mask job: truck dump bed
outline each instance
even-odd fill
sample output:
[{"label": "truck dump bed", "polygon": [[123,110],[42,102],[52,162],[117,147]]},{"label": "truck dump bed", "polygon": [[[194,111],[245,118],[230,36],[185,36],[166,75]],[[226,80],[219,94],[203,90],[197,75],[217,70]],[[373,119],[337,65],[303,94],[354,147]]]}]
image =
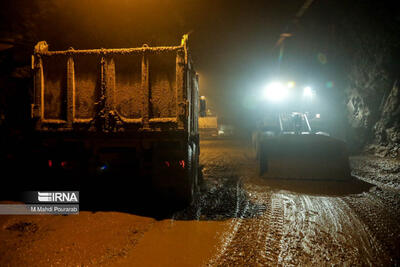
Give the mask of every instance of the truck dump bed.
[{"label": "truck dump bed", "polygon": [[91,131],[95,132],[144,131],[160,132],[176,131],[185,132],[191,135],[197,134],[198,84],[197,76],[192,67],[186,42],[188,36],[184,36],[181,45],[165,47],[149,47],[145,45],[139,48],[79,50],[70,49],[65,51],[49,51],[46,42],[39,42],[35,47],[35,51],[32,57],[32,67],[35,73],[34,94],[34,101],[32,105],[32,117],[36,119],[36,131]]}]

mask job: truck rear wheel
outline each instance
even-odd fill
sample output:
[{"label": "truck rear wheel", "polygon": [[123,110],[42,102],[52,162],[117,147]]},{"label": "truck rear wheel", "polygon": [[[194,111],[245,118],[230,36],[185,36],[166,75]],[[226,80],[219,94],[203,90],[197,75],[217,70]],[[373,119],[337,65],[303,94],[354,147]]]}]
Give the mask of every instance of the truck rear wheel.
[{"label": "truck rear wheel", "polygon": [[153,178],[153,184],[159,194],[163,196],[162,198],[166,200],[171,200],[179,206],[186,206],[192,203],[198,191],[198,149],[196,145],[192,144],[181,150],[166,150],[158,151],[154,159],[155,166],[157,166]]},{"label": "truck rear wheel", "polygon": [[184,187],[180,195],[180,202],[184,205],[186,206],[192,204],[195,194],[195,186],[193,182],[194,181],[189,181],[186,185],[182,186]]},{"label": "truck rear wheel", "polygon": [[192,149],[189,149],[190,155],[187,166],[186,171],[186,177],[182,180],[186,181],[185,185],[184,186],[181,198],[183,203],[186,205],[191,205],[195,199],[196,196],[199,191],[199,185],[198,158],[196,150],[196,148]]}]

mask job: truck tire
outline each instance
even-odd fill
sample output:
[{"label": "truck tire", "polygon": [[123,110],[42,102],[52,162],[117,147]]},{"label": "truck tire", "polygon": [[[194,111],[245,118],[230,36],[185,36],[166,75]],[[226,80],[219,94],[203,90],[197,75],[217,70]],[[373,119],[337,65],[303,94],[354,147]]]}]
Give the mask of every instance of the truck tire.
[{"label": "truck tire", "polygon": [[182,204],[184,204],[186,206],[191,205],[193,203],[195,194],[195,183],[193,181],[189,181],[185,194],[182,199]]},{"label": "truck tire", "polygon": [[183,182],[178,185],[177,184],[178,199],[179,203],[180,203],[185,206],[191,205],[194,199],[195,193],[196,184],[194,180],[194,172],[192,163],[189,163],[185,172],[183,175],[185,177],[181,177],[182,181]]},{"label": "truck tire", "polygon": [[198,143],[194,143],[188,147],[188,155],[187,157],[184,175],[181,180],[183,181],[179,187],[179,199],[182,204],[186,206],[192,204],[196,197],[199,192],[200,185],[201,183],[199,175],[199,148]]}]

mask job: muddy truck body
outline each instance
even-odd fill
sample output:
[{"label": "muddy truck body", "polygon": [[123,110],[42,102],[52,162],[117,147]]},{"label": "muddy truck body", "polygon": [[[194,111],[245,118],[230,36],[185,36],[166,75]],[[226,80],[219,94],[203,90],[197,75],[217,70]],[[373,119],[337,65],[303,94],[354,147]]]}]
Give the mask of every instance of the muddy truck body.
[{"label": "muddy truck body", "polygon": [[97,177],[110,173],[125,175],[127,179],[147,179],[155,191],[185,202],[190,202],[198,184],[199,139],[198,130],[198,77],[193,68],[187,45],[187,36],[184,36],[180,46],[150,47],[146,45],[138,48],[81,50],[49,51],[46,42],[40,42],[36,45],[32,59],[32,67],[34,71],[34,93],[32,107],[32,116],[35,126],[35,134],[40,141],[35,158],[36,164],[48,169],[58,169],[72,174],[77,172]]}]

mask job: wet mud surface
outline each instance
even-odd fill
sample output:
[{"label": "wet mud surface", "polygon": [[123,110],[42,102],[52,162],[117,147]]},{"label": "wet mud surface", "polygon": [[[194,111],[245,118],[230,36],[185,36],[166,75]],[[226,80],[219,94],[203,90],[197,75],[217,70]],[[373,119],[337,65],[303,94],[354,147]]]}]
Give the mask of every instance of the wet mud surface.
[{"label": "wet mud surface", "polygon": [[[236,201],[231,201],[232,208],[238,209],[237,214],[231,221],[230,227],[223,239],[222,246],[216,250],[220,251],[207,263],[212,266],[242,265],[261,266],[279,265],[286,266],[309,265],[317,266],[326,265],[374,265],[382,266],[399,264],[400,230],[397,223],[400,218],[400,195],[395,190],[387,190],[354,178],[347,181],[305,181],[264,179],[257,175],[257,167],[252,158],[252,152],[238,143],[233,142],[227,146],[233,151],[226,151],[210,141],[208,146],[211,151],[202,155],[203,163],[209,167],[205,171],[206,182],[209,177],[216,185],[214,175],[224,159],[231,167],[226,169],[232,171],[238,176],[239,184]],[[367,176],[374,177],[374,173],[381,175],[382,171],[371,168]],[[207,143],[203,142],[202,153],[207,149]],[[220,196],[222,204],[228,198]],[[207,176],[207,171],[213,174]],[[203,202],[199,201],[200,208]],[[352,158],[351,162],[358,160]],[[224,203],[223,207],[230,204]],[[236,187],[232,185],[231,190]]]},{"label": "wet mud surface", "polygon": [[400,191],[400,160],[391,158],[381,158],[374,156],[369,156],[366,155],[362,156],[356,156],[351,158],[351,164],[352,170],[353,175],[361,179],[389,190],[391,189],[395,190]]},{"label": "wet mud surface", "polygon": [[206,140],[201,143],[201,159],[204,181],[199,195],[191,206],[159,218],[121,212],[97,212],[85,211],[77,216],[0,216],[0,266],[7,266],[78,266],[266,266],[324,266],[328,265],[363,266],[395,266],[400,264],[400,194],[394,185],[398,173],[391,167],[390,174],[381,167],[382,163],[370,158],[366,161],[363,157],[351,158],[353,170],[362,180],[354,178],[348,181],[302,181],[266,179],[258,176],[257,166],[253,153],[247,144],[233,140]]}]

